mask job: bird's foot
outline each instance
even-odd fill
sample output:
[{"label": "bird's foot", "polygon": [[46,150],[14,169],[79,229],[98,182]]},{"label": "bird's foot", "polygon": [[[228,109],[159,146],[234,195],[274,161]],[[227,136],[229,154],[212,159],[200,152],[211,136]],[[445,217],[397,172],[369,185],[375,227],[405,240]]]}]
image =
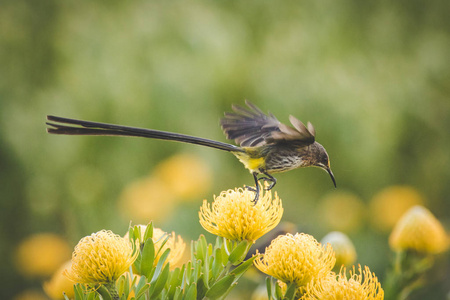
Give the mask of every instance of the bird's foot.
[{"label": "bird's foot", "polygon": [[270,182],[270,184],[269,186],[264,188],[266,191],[270,191],[276,184],[277,182],[276,178],[267,173],[263,173],[268,177],[260,177],[257,181],[262,180],[266,182]]}]

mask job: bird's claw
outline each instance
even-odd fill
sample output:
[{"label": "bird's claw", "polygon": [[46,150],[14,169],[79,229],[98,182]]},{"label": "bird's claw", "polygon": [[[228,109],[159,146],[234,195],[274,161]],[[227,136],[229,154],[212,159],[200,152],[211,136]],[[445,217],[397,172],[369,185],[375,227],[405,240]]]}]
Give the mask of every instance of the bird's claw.
[{"label": "bird's claw", "polygon": [[253,205],[256,205],[257,201],[258,203],[259,195],[259,186],[258,186],[255,188],[254,188],[250,186],[245,185],[244,187],[248,190],[254,192],[255,192],[255,197],[252,201]]}]

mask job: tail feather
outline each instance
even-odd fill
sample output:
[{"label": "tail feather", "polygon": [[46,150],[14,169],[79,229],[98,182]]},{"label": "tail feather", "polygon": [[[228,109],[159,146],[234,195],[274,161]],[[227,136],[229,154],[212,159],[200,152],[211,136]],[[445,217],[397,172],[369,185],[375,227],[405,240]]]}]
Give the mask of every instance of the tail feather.
[{"label": "tail feather", "polygon": [[231,152],[244,152],[244,150],[237,146],[229,144],[208,139],[175,133],[149,129],[140,128],[111,124],[87,121],[65,118],[50,115],[46,117],[50,122],[45,123],[50,126],[47,130],[47,132],[52,134],[73,135],[86,135],[109,136],[126,136],[141,137],[165,140],[175,141],[205,146]]}]

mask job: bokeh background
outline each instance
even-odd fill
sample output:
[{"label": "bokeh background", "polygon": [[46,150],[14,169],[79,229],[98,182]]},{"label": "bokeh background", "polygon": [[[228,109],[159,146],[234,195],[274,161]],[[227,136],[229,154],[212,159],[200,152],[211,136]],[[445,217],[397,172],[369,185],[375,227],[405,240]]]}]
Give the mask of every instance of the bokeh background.
[{"label": "bokeh background", "polygon": [[[317,140],[328,150],[339,189],[334,189],[328,175],[319,169],[297,170],[278,175],[277,191],[285,207],[284,221],[293,223],[299,231],[314,235],[319,241],[328,231],[341,230],[352,239],[358,254],[357,264],[368,265],[382,280],[392,255],[386,239],[396,220],[411,205],[422,204],[431,210],[448,228],[450,217],[450,18],[450,2],[441,0],[375,1],[342,0],[273,2],[269,1],[36,1],[0,1],[0,207],[1,299],[46,299],[41,284],[65,261],[80,238],[103,228],[124,235],[129,224],[155,222],[155,226],[181,234],[187,242],[205,233],[198,222],[198,210],[202,202],[227,189],[252,184],[252,177],[231,154],[197,146],[135,138],[50,136],[46,133],[45,118],[47,114],[172,131],[225,141],[218,120],[234,103],[243,104],[246,98],[287,123],[289,113],[316,126]],[[448,256],[430,277],[428,288],[415,294],[411,299],[443,299],[448,292]],[[247,297],[257,285],[248,280],[234,297]]]}]

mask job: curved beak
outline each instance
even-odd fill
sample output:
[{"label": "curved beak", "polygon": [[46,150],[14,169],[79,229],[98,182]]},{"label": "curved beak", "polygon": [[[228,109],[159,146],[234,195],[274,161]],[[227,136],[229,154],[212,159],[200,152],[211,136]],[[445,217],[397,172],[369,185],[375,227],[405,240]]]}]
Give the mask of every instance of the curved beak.
[{"label": "curved beak", "polygon": [[327,171],[331,178],[335,187],[336,188],[337,188],[336,181],[334,176],[331,170],[332,169],[328,167],[324,169]]}]

